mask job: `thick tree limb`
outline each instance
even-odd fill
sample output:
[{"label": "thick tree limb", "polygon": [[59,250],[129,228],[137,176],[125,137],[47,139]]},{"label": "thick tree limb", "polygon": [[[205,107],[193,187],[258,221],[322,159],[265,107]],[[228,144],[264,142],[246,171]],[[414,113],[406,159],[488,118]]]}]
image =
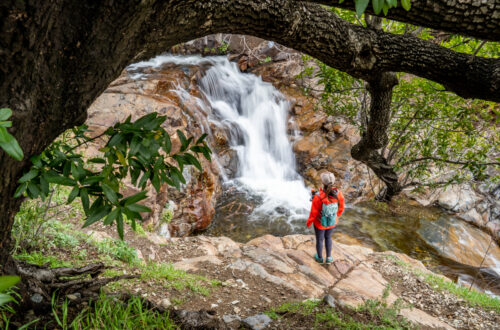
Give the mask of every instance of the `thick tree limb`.
[{"label": "thick tree limb", "polygon": [[[408,35],[396,35],[361,27],[342,20],[331,12],[318,5],[280,0],[254,0],[250,2],[239,0],[222,1],[214,0],[191,5],[198,14],[192,19],[198,23],[184,21],[183,31],[195,30],[196,36],[201,36],[213,33],[224,32],[255,35],[270,40],[274,40],[282,44],[309,54],[319,59],[330,66],[367,81],[378,73],[390,71],[395,72],[407,72],[442,84],[449,90],[465,98],[478,98],[500,102],[500,60],[479,57],[455,52],[427,41]],[[171,34],[150,34],[151,39],[147,43],[152,55],[156,46],[164,44]],[[172,22],[170,16],[159,18],[160,26],[152,25],[158,30]],[[191,2],[185,1],[186,6]]]},{"label": "thick tree limb", "polygon": [[[487,0],[483,1],[471,0],[467,1],[445,0],[411,0],[411,11],[404,10],[399,3],[397,8],[390,9],[387,16],[380,12],[379,16],[403,22],[435,29],[462,35],[466,35],[485,40],[496,41],[500,41],[500,2],[495,0]],[[354,10],[354,0],[347,0],[341,3],[339,0],[311,0],[310,2],[319,3],[335,7]],[[375,15],[371,3],[365,12]]]}]

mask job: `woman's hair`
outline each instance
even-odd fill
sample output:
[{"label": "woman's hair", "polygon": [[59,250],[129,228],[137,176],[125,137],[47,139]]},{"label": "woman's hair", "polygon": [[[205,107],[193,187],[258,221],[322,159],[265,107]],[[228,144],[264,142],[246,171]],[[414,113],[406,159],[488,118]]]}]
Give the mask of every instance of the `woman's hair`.
[{"label": "woman's hair", "polygon": [[337,198],[337,189],[332,185],[334,184],[323,185],[323,190],[329,201],[331,197]]}]

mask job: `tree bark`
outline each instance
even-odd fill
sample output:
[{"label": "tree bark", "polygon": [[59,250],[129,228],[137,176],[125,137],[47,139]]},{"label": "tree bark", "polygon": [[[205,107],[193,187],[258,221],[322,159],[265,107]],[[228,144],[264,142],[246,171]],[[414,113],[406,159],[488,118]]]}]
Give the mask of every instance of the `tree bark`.
[{"label": "tree bark", "polygon": [[360,141],[352,147],[351,152],[352,157],[368,166],[386,185],[386,189],[377,197],[382,200],[391,201],[392,197],[400,193],[402,189],[398,176],[392,167],[378,150],[387,145],[388,141],[387,133],[390,122],[392,95],[393,88],[398,82],[395,74],[391,72],[386,72],[372,79],[368,84],[368,90],[370,93],[370,114],[367,127]]},{"label": "tree bark", "polygon": [[[500,2],[493,0],[479,1],[471,0],[467,1],[445,0],[411,0],[411,11],[406,11],[399,3],[398,7],[390,9],[387,15],[383,15],[383,11],[378,16],[416,25],[457,34],[469,36],[485,40],[494,41],[500,41]],[[350,0],[345,1],[333,0],[322,0],[316,1],[314,0],[309,2],[321,3],[330,6],[352,10],[355,10],[354,1]],[[374,15],[373,8],[370,3],[365,12]]]},{"label": "tree bark", "polygon": [[[177,44],[210,34],[222,32],[248,34],[268,39],[309,54],[329,65],[374,84],[373,77],[381,77],[386,71],[406,72],[436,81],[461,96],[500,101],[500,60],[483,58],[457,53],[426,41],[409,36],[388,34],[348,23],[317,4],[297,1],[281,0],[215,0],[205,1],[183,0],[158,1],[152,0],[113,0],[91,1],[61,0],[48,1],[28,0],[5,0],[0,3],[0,106],[13,108],[13,126],[10,130],[18,140],[26,156],[23,162],[16,162],[0,150],[0,167],[2,175],[0,182],[0,268],[6,265],[13,219],[21,201],[13,198],[17,180],[29,166],[29,157],[39,153],[64,130],[84,122],[87,108],[121,72],[128,64],[160,53]],[[367,146],[371,151],[378,140],[374,137]],[[390,174],[386,180],[392,181]]]}]

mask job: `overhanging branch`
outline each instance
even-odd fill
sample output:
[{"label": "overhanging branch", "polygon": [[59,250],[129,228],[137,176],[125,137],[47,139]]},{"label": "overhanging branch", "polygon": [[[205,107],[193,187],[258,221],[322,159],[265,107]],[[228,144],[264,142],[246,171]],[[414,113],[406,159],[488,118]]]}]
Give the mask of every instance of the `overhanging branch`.
[{"label": "overhanging branch", "polygon": [[[476,1],[426,0],[411,0],[411,11],[406,11],[399,5],[395,8],[390,9],[386,17],[381,12],[378,16],[416,25],[458,34],[471,36],[479,39],[493,41],[500,41],[500,4],[497,0]],[[312,2],[345,9],[354,10],[354,0],[347,0],[342,2],[338,0],[312,0],[307,2]],[[370,2],[366,12],[375,16]]]}]

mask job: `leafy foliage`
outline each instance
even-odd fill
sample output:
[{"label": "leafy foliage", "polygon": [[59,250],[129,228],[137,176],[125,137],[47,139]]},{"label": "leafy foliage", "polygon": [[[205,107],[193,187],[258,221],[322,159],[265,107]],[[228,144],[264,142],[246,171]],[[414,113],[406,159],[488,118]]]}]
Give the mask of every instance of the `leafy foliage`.
[{"label": "leafy foliage", "polygon": [[12,126],[12,122],[7,120],[12,116],[12,110],[7,108],[0,108],[0,147],[9,155],[20,162],[23,159],[24,155],[22,150],[19,145],[17,141],[11,134],[7,132],[7,128]]},{"label": "leafy foliage", "polygon": [[[398,0],[371,0],[373,11],[378,15],[383,11],[384,15],[387,15],[389,9],[397,7],[398,3]],[[355,4],[355,10],[358,17],[360,17],[366,10],[370,4],[370,0],[354,0]],[[406,11],[410,10],[411,6],[411,0],[400,0],[400,4]],[[342,3],[346,0],[339,0],[339,3]]]},{"label": "leafy foliage", "polygon": [[[178,188],[186,182],[182,172],[185,165],[194,165],[197,169],[203,170],[197,157],[201,154],[209,161],[211,152],[205,141],[206,133],[195,141],[193,137],[187,138],[180,130],[176,130],[181,144],[179,152],[172,153],[172,143],[169,135],[161,125],[167,118],[151,112],[132,123],[130,115],[123,123],[117,123],[98,136],[90,137],[88,127],[83,125],[72,130],[76,144],[72,146],[66,140],[58,140],[53,143],[41,154],[30,158],[33,164],[30,170],[19,179],[20,184],[15,194],[15,198],[25,194],[31,198],[46,198],[49,194],[49,185],[54,184],[72,187],[67,202],[80,198],[85,213],[87,217],[84,226],[88,226],[104,218],[104,224],[111,225],[116,222],[119,235],[123,240],[123,230],[124,216],[130,221],[135,230],[136,220],[142,220],[141,212],[151,212],[149,208],[138,203],[147,197],[145,189],[149,183],[158,191],[164,183]],[[77,148],[99,138],[107,139],[106,145],[100,149],[102,156],[86,160],[77,152]],[[125,198],[120,192],[120,183],[129,175],[132,183],[143,191]]]},{"label": "leafy foliage", "polygon": [[[496,171],[490,171],[491,166],[498,166],[500,160],[496,151],[500,149],[500,132],[496,128],[500,122],[500,109],[496,103],[479,100],[465,100],[452,93],[446,91],[443,86],[421,78],[400,74],[399,81],[393,92],[391,122],[388,134],[390,143],[381,151],[388,161],[400,175],[400,181],[403,186],[413,186],[446,184],[466,181],[488,179],[489,183],[494,184],[500,181],[500,174]],[[369,117],[369,96],[364,82],[305,56],[304,61],[308,63],[301,77],[319,77],[320,90],[316,90],[306,87],[305,92],[320,92],[320,106],[329,114],[345,117],[359,128],[362,134],[366,129]],[[498,43],[482,44],[482,49],[478,49],[480,43],[471,41],[464,44],[458,43],[453,36],[456,47],[467,52],[466,44],[474,44],[477,48],[468,48],[469,52],[483,51],[484,55],[494,57],[500,50]],[[400,29],[404,24],[391,22],[391,29]],[[449,41],[443,41],[447,46],[452,47]]]}]

